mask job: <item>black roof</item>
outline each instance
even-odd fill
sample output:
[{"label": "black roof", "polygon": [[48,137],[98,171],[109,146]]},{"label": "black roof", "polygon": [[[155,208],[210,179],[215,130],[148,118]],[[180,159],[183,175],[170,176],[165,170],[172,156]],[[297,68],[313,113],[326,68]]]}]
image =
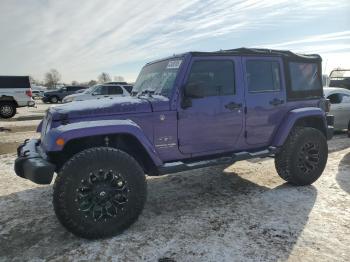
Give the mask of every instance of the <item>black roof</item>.
[{"label": "black roof", "polygon": [[222,50],[211,52],[190,52],[193,56],[210,55],[220,56],[221,55],[250,55],[277,56],[286,58],[292,60],[309,60],[322,61],[320,55],[316,54],[304,54],[294,53],[290,51],[286,50],[265,49],[261,48],[246,48],[242,47],[244,48],[231,49],[227,50]]}]

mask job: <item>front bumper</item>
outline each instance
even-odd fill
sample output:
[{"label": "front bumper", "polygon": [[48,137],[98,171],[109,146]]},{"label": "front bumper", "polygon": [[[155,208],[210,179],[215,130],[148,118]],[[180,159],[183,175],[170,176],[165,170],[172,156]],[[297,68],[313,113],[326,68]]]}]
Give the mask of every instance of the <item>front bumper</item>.
[{"label": "front bumper", "polygon": [[36,139],[30,139],[32,140],[27,140],[17,148],[17,153],[18,157],[15,161],[14,169],[17,176],[30,180],[35,183],[40,184],[50,184],[52,180],[55,169],[55,165],[54,165],[47,160],[46,157],[39,153],[40,140]]},{"label": "front bumper", "polygon": [[329,140],[333,138],[334,132],[334,116],[332,115],[328,115],[326,116],[327,124],[327,139]]},{"label": "front bumper", "polygon": [[35,101],[29,101],[27,105],[29,107],[34,107],[35,105]]},{"label": "front bumper", "polygon": [[43,96],[42,99],[42,101],[46,103],[50,101],[50,97],[48,96]]}]

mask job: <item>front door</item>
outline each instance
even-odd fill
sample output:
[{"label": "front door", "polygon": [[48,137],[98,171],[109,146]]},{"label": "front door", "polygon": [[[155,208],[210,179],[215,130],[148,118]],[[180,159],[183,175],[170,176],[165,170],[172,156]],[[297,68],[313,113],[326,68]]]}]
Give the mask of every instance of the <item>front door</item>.
[{"label": "front door", "polygon": [[266,57],[243,57],[243,68],[245,79],[245,95],[247,103],[246,104],[246,119],[245,123],[246,133],[246,143],[253,147],[259,147],[268,145],[274,133],[283,119],[286,113],[285,88],[284,89],[285,84],[282,77],[282,62],[280,58]]},{"label": "front door", "polygon": [[332,94],[326,98],[330,100],[331,106],[331,111],[330,113],[335,116],[335,121],[334,125],[336,129],[346,129],[349,127],[350,115],[350,94],[346,93],[340,91]]},{"label": "front door", "polygon": [[234,150],[237,140],[243,131],[243,92],[240,82],[236,79],[241,76],[241,66],[239,58],[230,57],[195,57],[192,60],[184,88],[179,115],[178,126],[179,148],[182,153],[188,154],[210,152],[224,150]]}]

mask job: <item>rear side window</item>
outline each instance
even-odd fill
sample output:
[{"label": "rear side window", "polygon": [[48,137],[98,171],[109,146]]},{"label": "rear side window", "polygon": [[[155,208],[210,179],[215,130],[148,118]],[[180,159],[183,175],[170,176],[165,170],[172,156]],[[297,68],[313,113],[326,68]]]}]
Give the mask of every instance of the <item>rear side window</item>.
[{"label": "rear side window", "polygon": [[231,95],[235,94],[234,67],[233,61],[221,60],[212,61],[195,61],[192,65],[191,71],[186,86],[191,87],[196,87],[199,93],[198,97],[218,96]]},{"label": "rear side window", "polygon": [[322,78],[318,63],[293,62],[289,62],[290,86],[288,92],[288,97],[294,99],[308,99],[312,98],[321,97],[323,93],[322,84]]},{"label": "rear side window", "polygon": [[251,60],[246,61],[246,73],[248,89],[249,92],[260,92],[277,91],[281,89],[280,73],[279,62],[275,61]]}]

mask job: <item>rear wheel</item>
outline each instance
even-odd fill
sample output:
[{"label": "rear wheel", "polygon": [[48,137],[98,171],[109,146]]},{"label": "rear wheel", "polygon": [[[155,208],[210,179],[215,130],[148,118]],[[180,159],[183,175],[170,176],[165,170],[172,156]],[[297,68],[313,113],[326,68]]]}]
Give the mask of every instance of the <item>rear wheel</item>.
[{"label": "rear wheel", "polygon": [[281,178],[290,183],[296,185],[309,185],[316,181],[321,175],[326,165],[328,156],[328,148],[327,141],[323,133],[315,128],[305,127],[296,127],[290,134],[287,140],[283,146],[280,152],[276,154],[275,161],[276,170]]},{"label": "rear wheel", "polygon": [[64,165],[59,173],[54,185],[54,191],[53,202],[55,211],[59,220],[69,231],[78,236],[91,239],[109,237],[120,233],[134,223],[142,211],[146,198],[146,185],[145,176],[142,169],[133,157],[122,151],[116,149],[104,147],[87,149],[74,156]]},{"label": "rear wheel", "polygon": [[9,118],[13,117],[16,113],[16,105],[12,102],[0,102],[0,117],[3,118]]}]

